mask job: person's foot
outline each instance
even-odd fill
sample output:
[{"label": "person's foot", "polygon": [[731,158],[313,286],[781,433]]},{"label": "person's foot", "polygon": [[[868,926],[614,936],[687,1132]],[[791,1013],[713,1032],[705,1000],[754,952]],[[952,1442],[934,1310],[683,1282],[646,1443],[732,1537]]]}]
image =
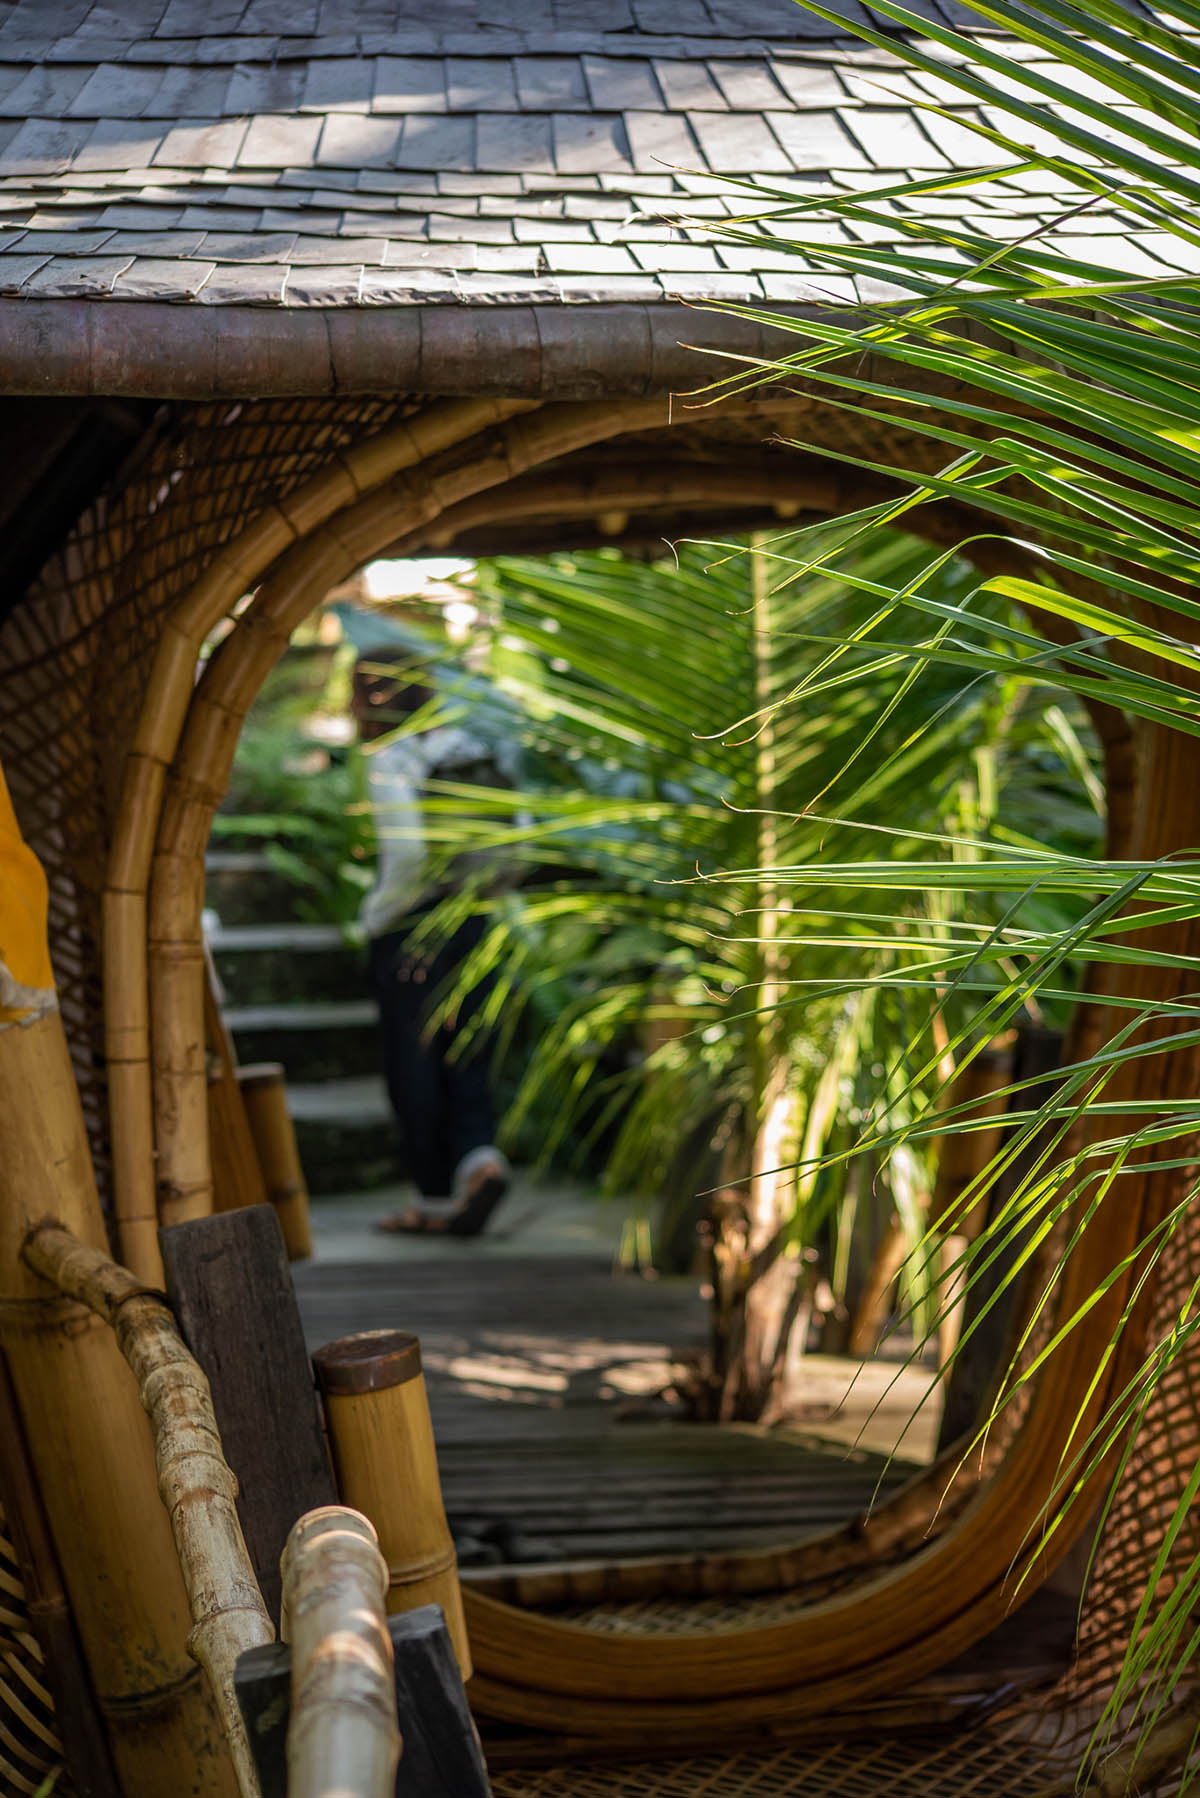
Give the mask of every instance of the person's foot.
[{"label": "person's foot", "polygon": [[377,1221],[375,1229],[384,1234],[443,1234],[467,1238],[481,1233],[508,1186],[512,1171],[504,1155],[492,1145],[483,1145],[465,1155],[455,1171],[449,1200],[420,1200]]},{"label": "person's foot", "polygon": [[418,1206],[412,1205],[400,1211],[388,1214],[377,1221],[374,1226],[376,1231],[387,1234],[408,1234],[447,1233],[450,1214],[443,1216],[422,1211]]},{"label": "person's foot", "polygon": [[469,1152],[456,1169],[452,1186],[454,1205],[443,1226],[447,1234],[462,1237],[474,1236],[482,1232],[508,1187],[512,1172],[504,1155],[492,1145],[483,1145]]}]

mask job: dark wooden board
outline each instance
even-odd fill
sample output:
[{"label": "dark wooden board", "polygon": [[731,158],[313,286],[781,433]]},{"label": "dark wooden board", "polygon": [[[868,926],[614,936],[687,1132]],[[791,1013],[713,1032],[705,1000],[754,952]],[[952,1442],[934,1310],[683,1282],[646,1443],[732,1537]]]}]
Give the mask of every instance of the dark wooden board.
[{"label": "dark wooden board", "polygon": [[279,1558],[291,1526],[308,1509],[337,1501],[318,1405],[286,1253],[276,1215],[267,1204],[179,1224],[160,1232],[168,1294],[184,1338],[209,1378],[225,1454],[239,1481],[238,1512],[249,1553],[269,1612],[278,1626],[280,1599]]},{"label": "dark wooden board", "polygon": [[[479,1741],[441,1607],[426,1606],[387,1619],[393,1646],[398,1720],[403,1746],[395,1781],[395,1798],[490,1798],[490,1787]],[[243,1653],[235,1671],[235,1689],[258,1772],[263,1798],[287,1798],[286,1741],[290,1710],[290,1649],[284,1644],[272,1644]]]}]

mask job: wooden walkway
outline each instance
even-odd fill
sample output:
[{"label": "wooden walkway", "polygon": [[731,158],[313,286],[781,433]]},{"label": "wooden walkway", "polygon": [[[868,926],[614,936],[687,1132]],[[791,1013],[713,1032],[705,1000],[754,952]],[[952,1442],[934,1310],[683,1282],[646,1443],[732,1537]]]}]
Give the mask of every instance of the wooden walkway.
[{"label": "wooden walkway", "polygon": [[800,1434],[685,1424],[662,1397],[674,1354],[705,1342],[706,1307],[694,1282],[613,1275],[608,1256],[571,1254],[486,1258],[456,1245],[454,1253],[300,1265],[294,1275],[310,1347],[367,1328],[403,1328],[420,1336],[446,1505],[464,1566],[507,1565],[775,1546],[845,1520],[910,1473],[911,1465]]}]

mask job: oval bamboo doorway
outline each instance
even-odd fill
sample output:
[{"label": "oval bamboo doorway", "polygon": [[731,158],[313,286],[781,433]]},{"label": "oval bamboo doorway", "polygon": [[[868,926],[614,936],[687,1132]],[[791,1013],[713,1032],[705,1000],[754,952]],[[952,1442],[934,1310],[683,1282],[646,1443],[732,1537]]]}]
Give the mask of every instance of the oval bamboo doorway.
[{"label": "oval bamboo doorway", "polygon": [[[126,760],[105,891],[105,1012],[120,1255],[145,1280],[158,1277],[156,1225],[202,1215],[211,1207],[202,1019],[201,884],[203,851],[247,709],[296,625],[333,586],[380,551],[420,548],[456,514],[484,520],[522,475],[612,436],[663,428],[665,402],[647,399],[617,406],[445,401],[353,444],[279,502],[264,506],[220,551],[164,621],[143,713]],[[1041,1577],[1072,1540],[1064,1528],[1044,1555],[1031,1536],[1070,1443],[1077,1408],[1094,1420],[1128,1375],[1125,1361],[1104,1362],[1100,1350],[1130,1291],[1130,1272],[1112,1281],[1089,1335],[1075,1331],[1034,1394],[1024,1425],[987,1483],[972,1484],[931,1541],[923,1539],[947,1470],[941,1466],[881,1508],[867,1528],[798,1549],[793,1574],[803,1580],[829,1566],[858,1575],[845,1589],[732,1627],[616,1635],[543,1616],[470,1592],[465,1595],[480,1709],[514,1722],[601,1737],[623,1732],[680,1743],[717,1726],[753,1730],[821,1715],[894,1690],[944,1663],[1004,1618],[1019,1573]],[[1060,1302],[1068,1312],[1128,1257],[1164,1201],[1153,1175],[1142,1183],[1141,1204],[1105,1207],[1066,1271]],[[1178,741],[1163,732],[1149,738],[1151,791],[1174,797],[1141,809],[1136,853],[1147,858],[1197,840],[1199,820]],[[224,617],[233,627],[195,681],[202,643]],[[1148,1077],[1135,1066],[1125,1075],[1129,1098]]]}]

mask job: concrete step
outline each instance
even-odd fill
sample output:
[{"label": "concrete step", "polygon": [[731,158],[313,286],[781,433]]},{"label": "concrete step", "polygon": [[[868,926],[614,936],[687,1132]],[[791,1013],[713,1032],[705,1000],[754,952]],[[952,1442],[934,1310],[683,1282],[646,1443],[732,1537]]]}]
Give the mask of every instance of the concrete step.
[{"label": "concrete step", "polygon": [[205,906],[219,916],[223,925],[253,924],[264,918],[289,920],[294,917],[299,892],[295,884],[277,871],[260,851],[210,849],[205,856]]},{"label": "concrete step", "polygon": [[404,1174],[398,1139],[382,1076],[377,1074],[290,1084],[286,1093],[309,1190],[319,1194],[367,1191],[396,1182]]},{"label": "concrete step", "polygon": [[285,1001],[361,997],[365,991],[364,951],[336,925],[293,923],[253,923],[227,924],[223,922],[209,934],[209,943],[228,1006],[247,1007]]},{"label": "concrete step", "polygon": [[225,1017],[240,1062],[281,1061],[290,1082],[315,1082],[378,1073],[380,1058],[376,1004],[371,998],[346,1000],[236,1006],[226,1008]]}]

